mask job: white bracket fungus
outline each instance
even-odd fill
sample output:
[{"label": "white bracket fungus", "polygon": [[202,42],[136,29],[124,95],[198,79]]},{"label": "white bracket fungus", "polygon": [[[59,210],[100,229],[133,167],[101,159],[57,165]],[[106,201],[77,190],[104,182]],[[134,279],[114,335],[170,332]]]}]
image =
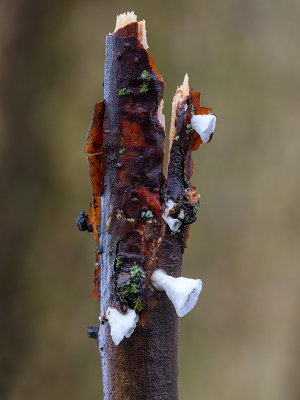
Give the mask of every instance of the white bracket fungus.
[{"label": "white bracket fungus", "polygon": [[177,232],[180,227],[182,223],[179,219],[173,218],[170,216],[169,215],[170,212],[176,204],[170,199],[169,199],[166,204],[166,206],[162,216],[164,220],[168,225],[172,232]]},{"label": "white bracket fungus", "polygon": [[111,330],[111,335],[112,339],[116,346],[125,338],[123,337],[129,338],[133,333],[139,318],[135,311],[131,309],[128,309],[127,313],[123,314],[116,309],[117,308],[109,307],[106,312],[106,317],[110,326]]},{"label": "white bracket fungus", "polygon": [[191,279],[183,277],[174,278],[174,277],[167,275],[165,271],[158,268],[152,275],[151,279],[153,285],[156,290],[161,291],[165,291],[168,297],[173,304],[175,308],[176,312],[179,317],[182,317],[192,310],[196,304],[200,293],[202,289],[202,281],[199,279]]},{"label": "white bracket fungus", "polygon": [[202,141],[206,143],[208,142],[211,136],[215,129],[216,123],[216,116],[212,114],[207,114],[209,115],[193,115],[191,119],[191,125],[194,130],[200,135]]}]

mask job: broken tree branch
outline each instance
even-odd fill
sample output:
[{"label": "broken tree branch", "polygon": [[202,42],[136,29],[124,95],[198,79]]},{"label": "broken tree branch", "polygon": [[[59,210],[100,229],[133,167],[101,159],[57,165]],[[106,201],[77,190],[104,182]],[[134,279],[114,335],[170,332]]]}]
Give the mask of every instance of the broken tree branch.
[{"label": "broken tree branch", "polygon": [[187,74],[182,85],[177,90],[173,100],[170,136],[170,149],[167,179],[163,177],[163,164],[165,141],[164,117],[162,113],[164,84],[147,50],[145,21],[137,22],[134,12],[118,16],[116,30],[107,36],[105,60],[104,102],[96,104],[86,143],[94,198],[87,216],[83,211],[77,219],[79,229],[92,231],[96,242],[96,263],[94,281],[94,297],[101,300],[100,325],[97,333],[94,327],[89,328],[90,338],[97,335],[102,361],[104,399],[129,400],[156,399],[178,400],[178,316],[183,316],[194,307],[202,287],[201,281],[181,277],[182,260],[190,226],[196,219],[200,196],[190,182],[193,169],[191,153],[198,148],[203,141],[210,141],[216,120],[209,108],[199,106],[200,94],[190,89]]}]

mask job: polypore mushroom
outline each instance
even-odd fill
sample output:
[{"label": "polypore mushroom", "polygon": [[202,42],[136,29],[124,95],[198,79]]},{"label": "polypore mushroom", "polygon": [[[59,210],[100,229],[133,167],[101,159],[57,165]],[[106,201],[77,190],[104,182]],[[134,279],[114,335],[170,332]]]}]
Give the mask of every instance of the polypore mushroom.
[{"label": "polypore mushroom", "polygon": [[212,114],[207,114],[209,115],[193,115],[191,119],[191,125],[194,130],[200,135],[202,141],[207,143],[210,139],[211,136],[215,129],[216,121],[216,116]]},{"label": "polypore mushroom", "polygon": [[153,285],[156,290],[161,291],[165,291],[168,297],[174,305],[176,312],[179,317],[182,317],[192,310],[196,304],[200,293],[202,289],[202,281],[199,279],[191,279],[183,277],[174,278],[174,277],[167,275],[165,271],[161,269],[157,269],[152,275],[151,279]]},{"label": "polypore mushroom", "polygon": [[173,218],[170,216],[169,215],[171,211],[174,207],[176,204],[170,199],[169,199],[166,204],[165,209],[162,216],[164,220],[168,225],[172,232],[177,232],[180,227],[182,223],[179,219]]},{"label": "polypore mushroom", "polygon": [[112,339],[116,346],[125,338],[123,337],[129,338],[134,331],[139,318],[135,311],[129,308],[126,314],[121,313],[117,309],[112,307],[108,307],[105,315],[107,319],[111,329],[111,335]]}]

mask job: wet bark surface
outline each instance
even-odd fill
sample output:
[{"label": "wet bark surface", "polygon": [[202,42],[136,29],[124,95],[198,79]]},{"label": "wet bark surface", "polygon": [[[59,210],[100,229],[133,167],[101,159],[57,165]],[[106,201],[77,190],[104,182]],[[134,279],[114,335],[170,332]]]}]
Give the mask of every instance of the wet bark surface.
[{"label": "wet bark surface", "polygon": [[[167,180],[163,175],[163,166],[165,134],[158,111],[163,98],[164,84],[162,77],[157,72],[153,61],[138,39],[138,23],[132,23],[107,36],[105,61],[104,102],[96,105],[88,135],[86,150],[88,154],[93,192],[93,199],[86,220],[82,221],[82,214],[79,222],[88,230],[92,230],[96,241],[96,261],[94,281],[94,298],[100,299],[101,305],[98,339],[102,362],[104,399],[127,399],[134,400],[151,399],[178,400],[178,319],[173,306],[164,292],[157,292],[151,284],[151,276],[157,267],[176,277],[181,275],[182,260],[189,224],[195,221],[199,203],[199,196],[190,184],[192,169],[191,151],[200,146],[199,137],[195,132],[186,130],[192,115],[191,110],[201,114],[206,111],[199,106],[199,93],[191,92],[177,110],[176,127],[176,137],[171,147]],[[132,336],[123,340],[117,347],[110,337],[110,328],[105,315],[108,307],[114,307],[125,314],[129,307],[139,313],[139,321]],[[171,199],[177,204],[171,215],[176,218],[182,208],[186,211],[179,232],[172,232],[162,217],[167,199]],[[132,265],[144,272],[136,283],[135,293],[124,293],[124,283],[129,281]]]}]

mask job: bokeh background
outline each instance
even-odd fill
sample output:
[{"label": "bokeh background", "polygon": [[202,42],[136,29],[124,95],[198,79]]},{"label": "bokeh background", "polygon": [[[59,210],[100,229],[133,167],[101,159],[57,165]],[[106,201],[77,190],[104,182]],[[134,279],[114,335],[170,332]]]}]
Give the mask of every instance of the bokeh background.
[{"label": "bokeh background", "polygon": [[180,322],[180,400],[270,400],[295,400],[300,398],[300,329],[299,218],[300,189],[299,168],[300,6],[299,0],[220,0],[150,1],[42,0],[1,0],[0,5],[0,48],[1,134],[0,138],[1,216],[1,337],[1,400],[100,399],[101,395],[100,359],[95,341],[87,339],[86,326],[97,324],[99,306],[91,296],[94,255],[94,243],[91,235],[77,231],[74,220],[82,208],[88,209],[91,193],[84,143],[94,104],[103,98],[102,86],[105,43],[105,35],[113,30],[117,13],[134,10],[147,23],[149,50],[165,80],[165,114],[169,126],[171,100],[177,85],[181,83],[185,72],[189,73],[192,87],[202,92],[201,105],[212,106],[217,116],[217,127],[212,143],[203,146],[194,154],[195,172],[192,181],[201,193],[202,204],[197,221],[192,227],[184,264],[184,275],[203,279],[204,288],[196,308]]}]

